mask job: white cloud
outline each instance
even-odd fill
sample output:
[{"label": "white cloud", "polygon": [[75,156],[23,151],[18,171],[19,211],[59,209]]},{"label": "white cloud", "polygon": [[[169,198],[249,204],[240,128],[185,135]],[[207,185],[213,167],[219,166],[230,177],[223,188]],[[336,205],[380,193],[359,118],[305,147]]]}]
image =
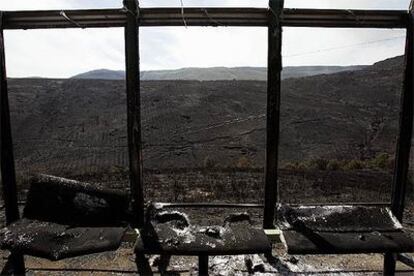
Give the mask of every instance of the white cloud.
[{"label": "white cloud", "polygon": [[141,50],[141,60],[143,69],[155,69],[185,67],[201,67],[224,66],[232,67],[235,66],[264,66],[266,61],[267,37],[267,33],[265,28],[217,28],[194,27],[190,28],[155,28],[142,29]]},{"label": "white cloud", "polygon": [[283,55],[285,65],[339,65],[371,64],[377,61],[403,54],[405,45],[405,30],[364,29],[338,29],[328,28],[324,29],[306,28],[285,28],[283,35],[284,39]]},{"label": "white cloud", "polygon": [[8,75],[16,77],[31,76],[67,77],[77,73],[98,68],[124,69],[124,56],[123,29],[108,29],[72,30],[74,29],[56,30],[7,31],[5,32],[6,54],[6,59]]},{"label": "white cloud", "polygon": [[[6,31],[6,42],[8,74],[15,77],[32,76],[67,77],[81,72],[98,68],[124,69],[124,45],[122,28],[111,29]],[[141,70],[185,67],[192,66],[266,66],[267,41],[265,28],[192,28],[141,28]],[[404,46],[404,30],[360,30],[338,29],[284,28],[283,52],[285,65],[322,64],[369,64],[385,58],[402,54]],[[0,2],[0,9],[7,10],[32,9],[64,9],[121,7],[122,0],[20,0],[4,1]],[[310,8],[314,7],[329,8],[407,9],[409,0],[318,0],[314,1],[304,0],[285,0],[286,7]],[[266,7],[268,1],[256,0],[223,1],[219,0],[183,0],[184,6],[247,6]],[[141,6],[180,6],[180,0],[140,0]],[[383,40],[376,43],[363,44],[377,40]],[[386,38],[396,38],[390,41]]]}]

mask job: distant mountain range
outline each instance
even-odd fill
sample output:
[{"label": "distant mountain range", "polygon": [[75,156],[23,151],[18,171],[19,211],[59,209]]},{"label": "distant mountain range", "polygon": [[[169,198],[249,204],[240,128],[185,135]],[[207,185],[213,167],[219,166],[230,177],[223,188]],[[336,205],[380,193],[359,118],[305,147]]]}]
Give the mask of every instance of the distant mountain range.
[{"label": "distant mountain range", "polygon": [[[232,67],[234,68],[222,67],[198,68],[192,67],[173,70],[165,70],[143,71],[141,73],[141,80],[195,80],[204,81],[227,80],[267,80],[267,68],[263,67]],[[366,68],[368,66],[298,66],[296,67],[284,67],[282,74],[282,79],[297,78],[324,74],[331,74],[346,71],[354,71]],[[125,78],[125,71],[120,70],[120,71],[104,69],[98,69],[73,76],[72,79],[92,79],[115,80],[121,80]]]}]

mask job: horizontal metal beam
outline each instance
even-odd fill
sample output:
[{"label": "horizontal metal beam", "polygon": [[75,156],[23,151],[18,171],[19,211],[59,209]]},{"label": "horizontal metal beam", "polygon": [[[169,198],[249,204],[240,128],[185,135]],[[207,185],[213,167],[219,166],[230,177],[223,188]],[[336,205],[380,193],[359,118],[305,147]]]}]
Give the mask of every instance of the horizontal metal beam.
[{"label": "horizontal metal beam", "polygon": [[267,26],[268,18],[268,10],[263,8],[185,8],[184,10],[180,8],[145,8],[141,10],[141,16],[140,25],[143,26]]},{"label": "horizontal metal beam", "polygon": [[122,9],[99,9],[94,10],[63,10],[35,11],[5,11],[3,15],[3,29],[25,29],[74,28],[112,27],[122,27],[126,25],[126,11]]},{"label": "horizontal metal beam", "polygon": [[366,10],[350,10],[346,9],[342,10],[326,9],[285,9],[282,18],[282,25],[292,27],[326,27],[369,28],[406,28],[408,20],[408,11]]},{"label": "horizontal metal beam", "polygon": [[244,204],[230,203],[167,203],[155,202],[157,203],[152,203],[158,208],[261,208],[265,207],[261,204],[256,204],[248,203]]},{"label": "horizontal metal beam", "polygon": [[[264,8],[145,8],[140,8],[140,26],[260,26],[264,27],[268,26],[268,16],[269,10]],[[281,19],[282,25],[286,27],[326,27],[379,28],[406,28],[407,20],[407,11],[355,10],[300,9],[285,9]],[[127,9],[102,9],[101,10],[29,11],[4,11],[3,29],[10,29],[68,28],[88,28],[111,27],[125,27]]]}]

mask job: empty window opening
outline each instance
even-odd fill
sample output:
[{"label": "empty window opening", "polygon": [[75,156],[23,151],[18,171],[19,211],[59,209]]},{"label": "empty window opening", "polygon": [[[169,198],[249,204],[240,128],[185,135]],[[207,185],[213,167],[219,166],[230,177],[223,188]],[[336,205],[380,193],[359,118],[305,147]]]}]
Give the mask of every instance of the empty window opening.
[{"label": "empty window opening", "polygon": [[[261,202],[264,185],[263,176],[265,145],[266,80],[266,30],[262,28],[160,28],[147,30],[143,28],[141,41],[142,99],[143,157],[145,172],[144,186],[147,193],[145,198],[157,201],[188,202]],[[161,36],[163,43],[157,41]],[[152,71],[146,68],[159,70]]]},{"label": "empty window opening", "polygon": [[125,68],[123,29],[111,29],[105,30],[90,29],[86,30],[6,31],[6,60],[8,68],[11,120],[16,168],[19,188],[26,189],[27,180],[34,174],[47,174],[95,183],[99,183],[113,188],[128,187],[128,160],[126,118],[126,98],[124,77],[119,71]]},{"label": "empty window opening", "polygon": [[280,156],[279,160],[281,191],[280,198],[282,202],[332,203],[339,202],[390,202],[396,140],[398,134],[400,102],[404,64],[403,59],[405,40],[405,30],[392,30],[308,29],[304,28],[292,29],[286,28],[284,34],[284,68],[283,73],[286,78],[282,83]]}]

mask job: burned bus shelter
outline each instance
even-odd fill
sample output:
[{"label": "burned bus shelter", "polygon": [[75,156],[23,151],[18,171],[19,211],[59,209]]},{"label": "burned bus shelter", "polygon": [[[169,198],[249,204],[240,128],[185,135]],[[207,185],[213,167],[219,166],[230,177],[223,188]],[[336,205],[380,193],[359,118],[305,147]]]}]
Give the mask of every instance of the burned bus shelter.
[{"label": "burned bus shelter", "polygon": [[[138,266],[145,266],[145,254],[159,254],[167,258],[172,255],[193,255],[199,257],[199,274],[208,274],[208,256],[263,253],[270,257],[272,253],[272,245],[266,234],[276,227],[281,230],[281,238],[290,254],[339,254],[384,253],[384,275],[394,275],[397,259],[410,264],[406,256],[399,253],[414,252],[414,243],[405,232],[401,224],[403,216],[412,135],[414,78],[414,8],[412,2],[409,9],[396,11],[374,10],[285,9],[283,0],[269,0],[269,8],[140,8],[137,0],[124,0],[124,7],[120,9],[25,11],[0,11],[0,60],[1,174],[7,226],[2,232],[0,243],[2,248],[11,252],[8,264],[12,273],[25,273],[24,254],[54,260],[110,250],[114,250],[118,247],[127,228],[137,229],[135,252]],[[255,26],[268,28],[268,48],[265,192],[264,206],[259,204],[173,203],[154,203],[145,207],[144,188],[141,146],[141,117],[139,43],[139,28],[154,26]],[[392,191],[389,205],[362,204],[332,205],[311,205],[301,206],[280,204],[278,194],[278,150],[280,122],[280,102],[282,59],[282,27],[391,28],[406,29],[405,69]],[[120,27],[125,29],[126,82],[130,193],[97,188],[85,183],[44,175],[32,180],[23,216],[19,214],[10,119],[3,30],[69,28],[103,28]],[[263,229],[254,228],[245,214],[236,214],[223,221],[223,225],[200,226],[190,224],[185,214],[174,210],[179,207],[264,208]]]}]

